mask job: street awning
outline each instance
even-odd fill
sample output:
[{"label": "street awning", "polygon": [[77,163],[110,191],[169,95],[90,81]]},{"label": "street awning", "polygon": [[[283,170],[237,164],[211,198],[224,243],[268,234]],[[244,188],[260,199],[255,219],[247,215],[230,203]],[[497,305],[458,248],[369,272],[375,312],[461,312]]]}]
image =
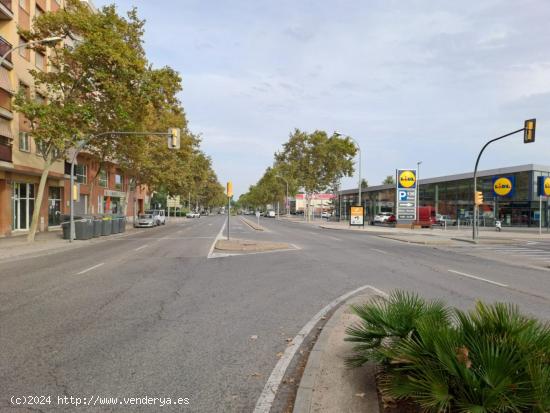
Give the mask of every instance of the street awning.
[{"label": "street awning", "polygon": [[2,119],[0,119],[0,136],[13,140],[13,136],[11,131],[10,122],[6,120]]},{"label": "street awning", "polygon": [[9,76],[9,72],[5,67],[1,66],[0,67],[0,88],[6,91],[11,94],[14,94],[15,92],[12,86],[10,77]]}]

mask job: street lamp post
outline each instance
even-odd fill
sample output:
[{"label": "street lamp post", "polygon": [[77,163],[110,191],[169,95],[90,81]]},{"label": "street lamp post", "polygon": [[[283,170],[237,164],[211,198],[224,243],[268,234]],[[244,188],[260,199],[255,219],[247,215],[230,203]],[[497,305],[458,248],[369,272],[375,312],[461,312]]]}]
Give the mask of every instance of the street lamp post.
[{"label": "street lamp post", "polygon": [[72,154],[70,174],[70,196],[69,241],[70,243],[75,237],[74,212],[74,172],[76,159],[79,153],[91,139],[107,136],[144,136],[148,135],[165,136],[171,137],[172,139],[171,144],[169,140],[169,147],[175,149],[179,148],[179,129],[175,128],[170,128],[169,132],[165,133],[155,132],[119,132],[117,131],[105,132],[90,136],[86,139],[80,140],[77,144],[73,154]]},{"label": "street lamp post", "polygon": [[283,177],[279,175],[275,175],[279,178],[283,180],[286,184],[286,192],[285,207],[287,217],[289,214],[289,207],[288,203],[289,197],[288,195],[289,191],[289,185],[287,180]]},{"label": "street lamp post", "polygon": [[334,134],[337,136],[344,136],[349,139],[352,140],[357,147],[358,151],[358,201],[357,205],[362,206],[362,190],[361,186],[362,182],[361,175],[361,149],[359,143],[352,137],[348,135],[344,135],[335,131]]},{"label": "street lamp post", "polygon": [[421,165],[423,161],[419,161],[418,163],[417,161],[417,174],[416,178],[417,184],[417,203],[416,220],[419,224],[420,219],[419,215],[420,207],[420,165]]},{"label": "street lamp post", "polygon": [[525,121],[524,128],[519,129],[488,141],[482,148],[477,157],[474,170],[473,181],[473,200],[474,198],[473,207],[474,217],[472,228],[472,237],[473,241],[476,241],[478,234],[478,225],[477,220],[479,213],[478,206],[476,202],[477,194],[477,173],[479,161],[482,154],[488,145],[494,142],[515,134],[524,131],[524,143],[530,143],[535,141],[535,135],[536,119],[530,119]]},{"label": "street lamp post", "polygon": [[21,48],[39,44],[48,45],[54,45],[63,40],[63,38],[59,36],[53,36],[55,37],[50,37],[42,39],[31,41],[26,43],[20,44],[12,48],[3,54],[0,58],[0,66],[1,66],[8,55],[14,51]]}]

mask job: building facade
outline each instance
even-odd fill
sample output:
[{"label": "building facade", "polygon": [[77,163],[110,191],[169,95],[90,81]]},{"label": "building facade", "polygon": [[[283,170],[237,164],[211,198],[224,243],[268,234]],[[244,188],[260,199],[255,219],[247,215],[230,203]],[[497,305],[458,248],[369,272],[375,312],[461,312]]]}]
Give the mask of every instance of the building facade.
[{"label": "building facade", "polygon": [[[500,220],[505,226],[538,226],[541,221],[543,226],[549,226],[548,198],[543,196],[542,211],[539,204],[541,200],[538,194],[538,176],[550,176],[550,166],[529,164],[523,165],[482,171],[478,172],[478,190],[483,193],[484,203],[479,207],[480,215],[480,225],[493,226],[495,220]],[[466,225],[471,222],[473,215],[473,172],[426,179],[422,179],[418,182],[419,190],[419,206],[431,206],[435,208],[437,214],[446,215],[453,220],[460,221]],[[372,220],[377,213],[384,212],[395,213],[396,192],[395,185],[381,185],[362,189],[362,204],[365,208],[366,219]],[[347,220],[349,215],[349,206],[357,204],[357,189],[339,191],[335,212],[343,220]],[[494,183],[501,177],[510,178],[513,183],[513,189],[505,196],[497,195],[494,189]]]},{"label": "building facade", "polygon": [[[57,161],[50,169],[41,206],[35,204],[39,181],[45,164],[40,148],[30,135],[30,122],[12,108],[12,97],[21,91],[30,98],[45,102],[45,95],[34,86],[30,70],[48,71],[48,49],[42,52],[32,50],[22,47],[8,54],[11,49],[27,42],[18,32],[18,28],[29,30],[34,18],[44,12],[60,10],[63,6],[63,0],[0,0],[0,56],[8,53],[0,66],[0,237],[23,233],[29,230],[34,209],[40,208],[38,231],[59,228],[63,214],[68,214],[70,198],[69,181],[70,166],[63,160]],[[143,210],[147,198],[143,188],[134,188],[130,179],[122,174],[113,163],[107,163],[102,173],[97,176],[97,182],[92,185],[99,164],[83,154],[78,157],[77,176],[79,191],[75,214],[125,213],[130,216],[136,211]],[[92,2],[86,3],[93,8]]]}]

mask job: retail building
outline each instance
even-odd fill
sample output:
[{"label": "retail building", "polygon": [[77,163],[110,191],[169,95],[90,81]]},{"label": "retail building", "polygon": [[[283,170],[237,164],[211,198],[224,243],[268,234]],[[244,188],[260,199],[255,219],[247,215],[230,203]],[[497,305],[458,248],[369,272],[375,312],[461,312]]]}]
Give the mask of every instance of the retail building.
[{"label": "retail building", "polygon": [[[542,211],[540,207],[541,200],[538,194],[538,176],[550,176],[550,166],[542,165],[528,164],[488,170],[478,171],[478,190],[482,192],[484,201],[480,208],[480,225],[492,226],[497,219],[507,226],[538,226],[541,219],[543,227],[548,225],[548,197],[542,197]],[[455,221],[459,221],[467,225],[471,222],[473,215],[473,172],[419,180],[419,206],[433,206],[437,214],[446,215]],[[380,185],[362,189],[362,204],[365,208],[366,219],[372,221],[375,215],[380,212],[395,213],[396,193],[395,185]],[[335,211],[342,221],[349,219],[349,206],[357,204],[358,190],[355,188],[339,191]],[[511,190],[504,196],[498,195],[494,185],[499,178],[507,178],[512,184]]]}]

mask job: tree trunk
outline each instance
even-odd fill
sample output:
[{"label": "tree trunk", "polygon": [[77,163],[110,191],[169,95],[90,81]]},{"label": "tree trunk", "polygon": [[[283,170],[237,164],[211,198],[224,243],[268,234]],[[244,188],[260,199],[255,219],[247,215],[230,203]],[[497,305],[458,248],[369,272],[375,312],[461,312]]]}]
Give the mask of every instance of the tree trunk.
[{"label": "tree trunk", "polygon": [[36,195],[34,209],[32,217],[31,226],[27,238],[27,242],[34,242],[36,233],[38,226],[41,206],[45,188],[48,177],[49,171],[53,163],[53,160],[48,160],[41,175],[40,181],[37,193]]},{"label": "tree trunk", "polygon": [[[90,193],[88,203],[88,211],[92,211],[93,207],[93,202],[95,197],[94,193],[95,185],[97,178],[99,174],[102,169],[102,164],[103,163],[99,162],[99,167],[95,175],[91,180],[90,185]],[[99,213],[99,203],[98,205],[98,210],[93,212],[95,213]]]}]

